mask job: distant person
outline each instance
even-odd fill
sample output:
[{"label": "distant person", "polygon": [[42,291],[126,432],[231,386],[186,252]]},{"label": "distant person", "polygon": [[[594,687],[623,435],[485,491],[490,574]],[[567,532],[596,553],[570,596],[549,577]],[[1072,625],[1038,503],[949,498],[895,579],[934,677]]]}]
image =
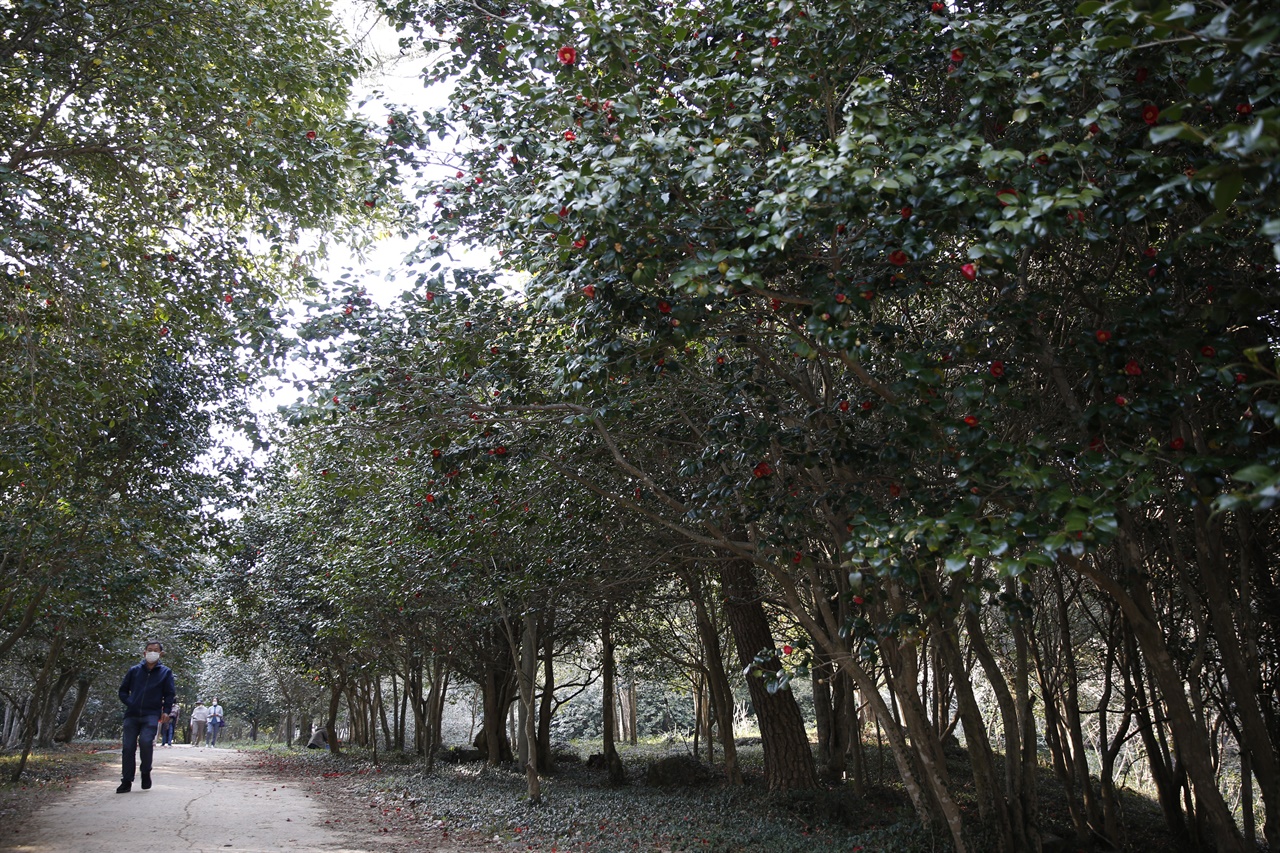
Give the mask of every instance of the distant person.
[{"label": "distant person", "polygon": [[181,708],[180,703],[174,702],[169,711],[169,718],[166,724],[162,725],[161,729],[162,733],[162,746],[168,748],[172,746]]},{"label": "distant person", "polygon": [[316,728],[307,745],[308,749],[329,749],[327,731],[324,727]]},{"label": "distant person", "polygon": [[130,792],[135,774],[137,752],[141,752],[141,787],[145,790],[152,787],[151,776],[154,742],[159,727],[168,723],[168,713],[174,701],[176,692],[173,673],[169,668],[159,663],[163,650],[162,643],[149,640],[144,647],[144,660],[133,666],[126,673],[119,689],[119,697],[125,708],[123,716],[122,779],[116,793]]},{"label": "distant person", "polygon": [[191,732],[191,745],[202,748],[205,736],[209,711],[203,700],[199,700],[193,708],[190,714]]},{"label": "distant person", "polygon": [[220,731],[225,724],[225,719],[223,709],[215,696],[208,710],[209,714],[207,724],[207,745],[212,748],[216,746]]}]

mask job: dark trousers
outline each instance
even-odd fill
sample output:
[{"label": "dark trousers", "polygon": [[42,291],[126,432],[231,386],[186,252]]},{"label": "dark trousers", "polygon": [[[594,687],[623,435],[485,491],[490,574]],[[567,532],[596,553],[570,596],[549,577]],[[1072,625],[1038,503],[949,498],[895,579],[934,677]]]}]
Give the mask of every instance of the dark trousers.
[{"label": "dark trousers", "polygon": [[148,714],[142,716],[126,715],[123,720],[122,773],[122,781],[131,783],[134,778],[137,752],[141,752],[141,773],[148,776],[152,769],[154,743],[158,728],[159,714]]}]

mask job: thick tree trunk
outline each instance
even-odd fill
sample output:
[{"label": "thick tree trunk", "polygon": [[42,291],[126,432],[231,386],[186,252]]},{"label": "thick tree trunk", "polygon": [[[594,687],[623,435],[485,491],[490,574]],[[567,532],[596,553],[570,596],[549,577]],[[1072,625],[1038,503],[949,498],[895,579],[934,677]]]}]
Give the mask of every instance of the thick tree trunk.
[{"label": "thick tree trunk", "polygon": [[[806,790],[817,787],[818,781],[812,753],[802,716],[790,690],[768,691],[763,680],[757,677],[747,677],[748,687],[761,731],[767,787],[774,791]],[[746,665],[762,651],[775,649],[775,643],[764,611],[751,564],[743,561],[731,560],[722,565],[721,578],[725,596],[725,612],[740,660]],[[781,665],[774,660],[763,668],[776,671]]]}]

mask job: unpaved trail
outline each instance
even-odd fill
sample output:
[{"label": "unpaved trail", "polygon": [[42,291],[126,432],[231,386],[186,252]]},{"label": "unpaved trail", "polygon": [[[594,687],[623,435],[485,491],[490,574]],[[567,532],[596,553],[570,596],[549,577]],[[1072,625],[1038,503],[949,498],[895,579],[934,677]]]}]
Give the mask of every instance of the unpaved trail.
[{"label": "unpaved trail", "polygon": [[119,781],[119,759],[103,765],[98,771],[74,784],[68,795],[42,809],[21,825],[18,834],[0,838],[0,850],[24,853],[134,853],[145,850],[172,853],[258,853],[287,850],[302,853],[385,853],[387,845],[353,839],[325,825],[326,811],[294,781],[265,780],[255,768],[253,755],[226,749],[206,749],[178,746],[155,751],[152,790],[140,790],[140,775],[127,795],[114,793]]}]

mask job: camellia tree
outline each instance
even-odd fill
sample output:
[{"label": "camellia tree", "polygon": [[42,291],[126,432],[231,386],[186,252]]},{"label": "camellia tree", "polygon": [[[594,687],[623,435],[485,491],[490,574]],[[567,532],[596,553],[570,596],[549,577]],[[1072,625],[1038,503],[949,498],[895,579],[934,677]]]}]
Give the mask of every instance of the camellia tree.
[{"label": "camellia tree", "polygon": [[[681,495],[682,518],[780,593],[808,636],[788,670],[804,671],[809,650],[849,674],[874,712],[898,731],[870,667],[882,667],[910,738],[890,737],[899,769],[921,818],[947,826],[957,850],[968,844],[917,669],[923,647],[948,674],[974,766],[980,810],[1008,850],[1039,846],[1035,785],[1037,725],[1032,692],[1037,592],[1056,580],[1086,580],[1132,640],[1129,692],[1159,704],[1158,722],[1133,704],[1171,830],[1206,835],[1219,850],[1244,850],[1254,824],[1238,825],[1218,784],[1209,712],[1233,733],[1265,803],[1264,836],[1280,844],[1280,767],[1276,762],[1274,577],[1265,569],[1277,543],[1270,503],[1275,408],[1271,359],[1277,254],[1275,14],[1262,4],[1207,8],[1126,3],[774,3],[755,5],[387,4],[395,21],[441,50],[430,74],[454,84],[449,107],[423,119],[426,130],[457,140],[451,175],[422,194],[425,255],[457,242],[493,246],[566,341],[561,392],[602,429],[631,400],[636,372],[699,370],[724,401],[722,416],[697,426],[699,459],[723,466],[716,487]],[[966,648],[995,692],[1004,754],[985,741],[986,717],[967,685]],[[1056,754],[1079,765],[1077,701],[1053,689]],[[1109,824],[1085,770],[1079,828],[1106,836]],[[667,492],[636,447],[610,450],[652,493]],[[1186,689],[1205,675],[1192,647],[1211,655],[1229,690]],[[1164,737],[1177,744],[1176,769],[1158,747]],[[1178,790],[1196,811],[1187,821]]]},{"label": "camellia tree", "polygon": [[157,587],[193,571],[192,552],[216,545],[217,509],[240,499],[240,472],[213,433],[249,424],[246,394],[278,356],[277,324],[281,298],[309,284],[308,263],[321,247],[320,228],[352,240],[389,215],[394,166],[381,158],[386,139],[349,112],[350,86],[363,66],[322,3],[109,1],[104,3],[17,4],[0,11],[0,322],[0,388],[6,400],[0,430],[0,657],[35,630],[53,642],[65,627],[84,620],[126,628],[138,610],[159,604]]}]

